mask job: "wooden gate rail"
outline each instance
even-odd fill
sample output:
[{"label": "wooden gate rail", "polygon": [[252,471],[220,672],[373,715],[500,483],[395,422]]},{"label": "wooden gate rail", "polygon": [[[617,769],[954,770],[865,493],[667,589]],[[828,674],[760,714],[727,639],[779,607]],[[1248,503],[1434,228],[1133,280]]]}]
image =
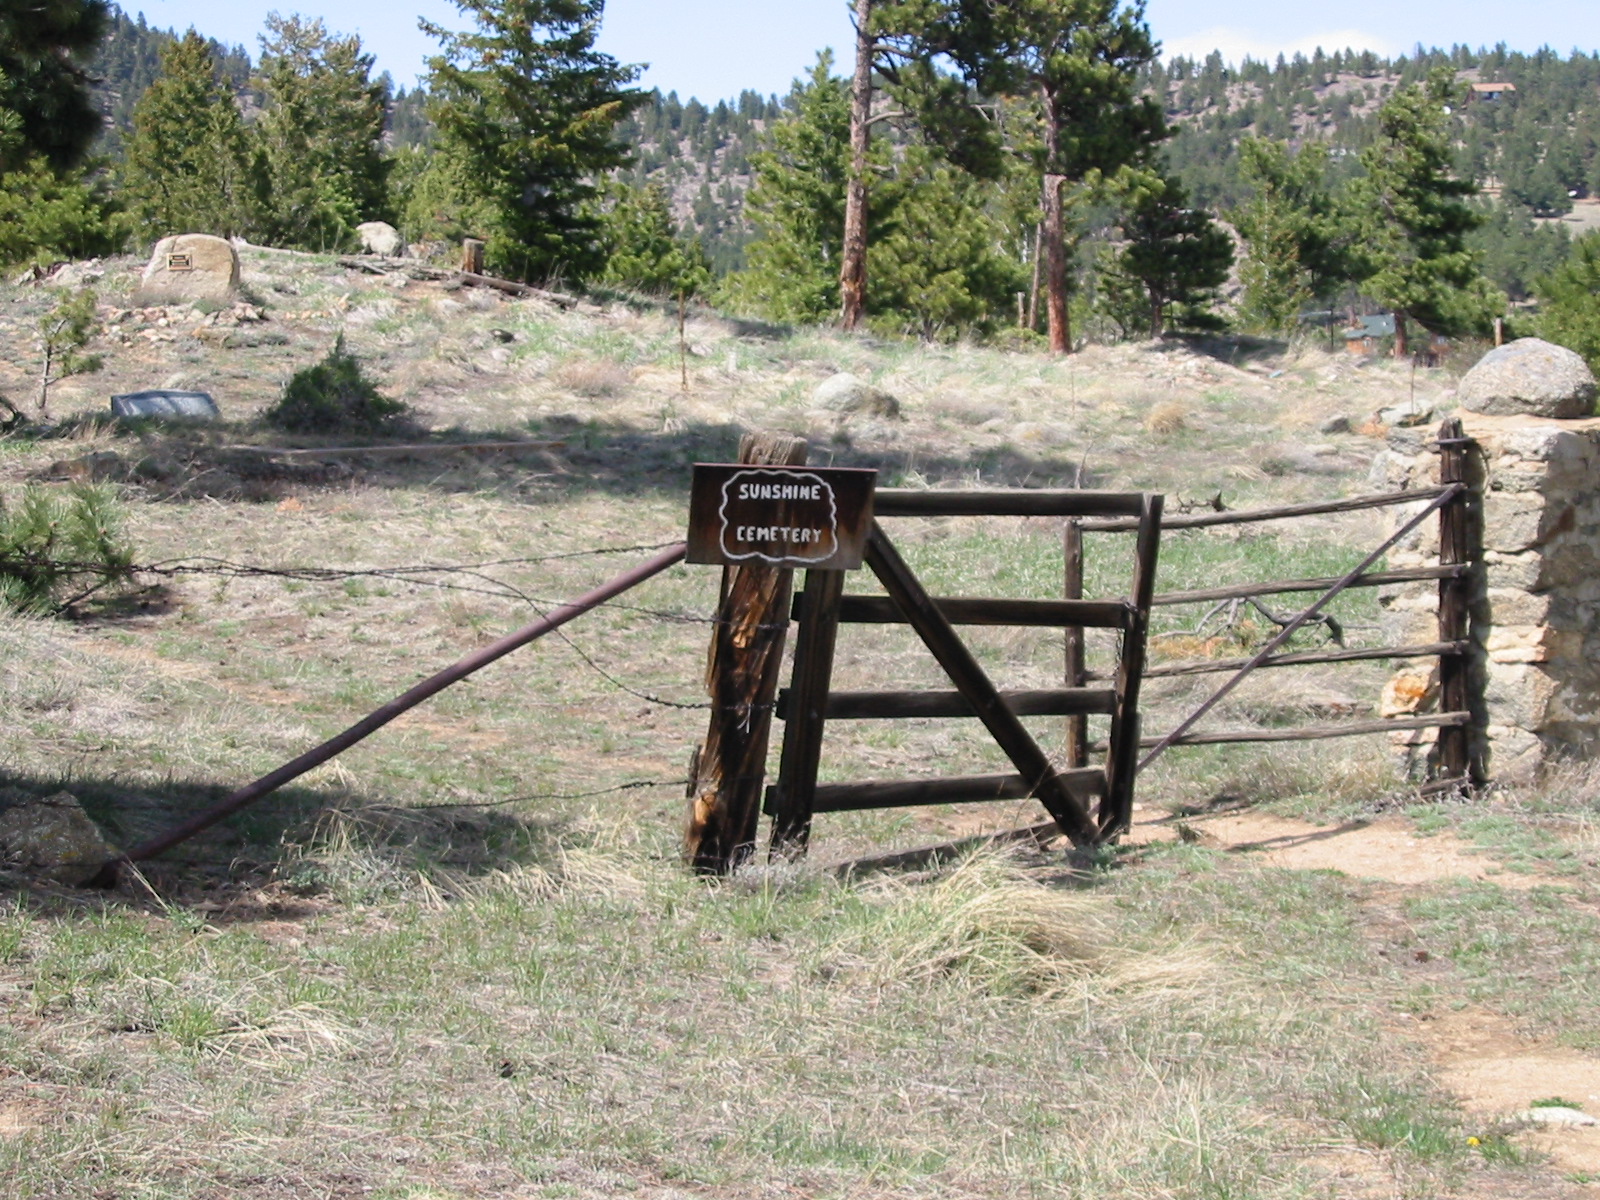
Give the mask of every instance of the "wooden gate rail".
[{"label": "wooden gate rail", "polygon": [[[1426,502],[1426,506],[1367,559],[1367,566],[1436,508],[1439,512],[1440,550],[1438,565],[1386,570],[1364,570],[1339,578],[1287,579],[1158,593],[1151,597],[1151,606],[1159,607],[1297,592],[1324,593],[1256,655],[1214,660],[1197,660],[1147,667],[1145,677],[1167,677],[1232,672],[1235,676],[1169,735],[1139,739],[1140,745],[1160,751],[1174,745],[1304,741],[1413,729],[1439,729],[1436,771],[1441,783],[1482,783],[1482,763],[1472,752],[1474,717],[1470,660],[1469,607],[1477,561],[1473,532],[1474,496],[1467,484],[1468,440],[1457,420],[1447,421],[1439,428],[1441,466],[1439,486],[1328,501],[1233,512],[1186,514],[1163,520],[1162,531],[1236,525]],[[1424,657],[1439,659],[1441,713],[1283,729],[1240,729],[1193,733],[1187,728],[1252,670],[1322,663]],[[1300,626],[1345,588],[1439,580],[1439,640],[1421,644],[1272,654]],[[1068,523],[1066,596],[1076,600],[1082,591],[1082,534],[1086,531],[1132,531],[1139,526],[1125,517],[1080,519]],[[1069,717],[1068,764],[1082,767],[1090,752],[1107,749],[1105,741],[1089,742],[1084,715]],[[1082,633],[1068,633],[1067,680],[1070,687],[1081,688],[1107,676],[1083,666]]]},{"label": "wooden gate rail", "polygon": [[[935,804],[1034,798],[1041,801],[1064,833],[1081,846],[1112,838],[1130,819],[1137,752],[1139,688],[1160,531],[1161,497],[1147,494],[1068,490],[942,492],[885,489],[875,492],[874,507],[878,518],[972,516],[1138,518],[1133,586],[1123,601],[929,596],[876,519],[867,540],[866,561],[888,595],[844,595],[841,572],[811,570],[791,612],[798,625],[792,684],[778,694],[776,715],[786,723],[779,778],[765,793],[765,810],[773,816],[772,851],[775,855],[803,851],[815,813]],[[829,719],[891,719],[903,717],[977,717],[1017,768],[1014,774],[904,781],[817,784],[824,726]],[[953,629],[959,625],[1116,629],[1121,635],[1121,654],[1109,686],[1010,691],[998,690]],[[831,692],[832,663],[839,624],[909,624],[955,685],[954,690]],[[1057,770],[1021,722],[1021,716],[1081,716],[1093,713],[1111,717],[1106,766]]]},{"label": "wooden gate rail", "polygon": [[[1254,728],[1187,733],[1174,737],[1153,736],[1140,739],[1141,747],[1153,747],[1161,744],[1180,745],[1259,743],[1330,739],[1391,731],[1433,728],[1457,728],[1471,724],[1470,712],[1441,713],[1304,727]],[[1091,749],[1103,750],[1107,746],[1102,742],[1091,743]]]},{"label": "wooden gate rail", "polygon": [[[1251,510],[1241,510],[1179,515],[1163,519],[1162,532],[1207,527],[1250,523],[1315,515],[1350,512],[1435,499],[1448,490],[1448,483],[1437,486],[1387,493],[1378,493],[1335,501],[1305,503]],[[1081,527],[1088,532],[1135,532],[1138,527],[1137,522],[1125,519],[1085,519]]]}]

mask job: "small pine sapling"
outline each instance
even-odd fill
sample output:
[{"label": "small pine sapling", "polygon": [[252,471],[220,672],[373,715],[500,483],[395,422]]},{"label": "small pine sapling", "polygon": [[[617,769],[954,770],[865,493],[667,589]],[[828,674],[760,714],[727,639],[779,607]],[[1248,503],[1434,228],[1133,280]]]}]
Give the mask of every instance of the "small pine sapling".
[{"label": "small pine sapling", "polygon": [[124,584],[132,577],[132,556],[121,531],[121,516],[114,494],[107,488],[80,484],[66,492],[30,484],[14,504],[0,504],[0,605],[16,611],[36,613],[58,611],[103,589]]},{"label": "small pine sapling", "polygon": [[380,434],[398,431],[406,426],[409,409],[404,403],[385,396],[363,373],[360,361],[347,352],[341,334],[329,354],[320,362],[299,371],[289,380],[280,399],[263,414],[268,425],[287,432],[305,434],[348,432]]},{"label": "small pine sapling", "polygon": [[42,350],[42,361],[37,398],[37,407],[41,419],[47,416],[49,389],[61,380],[70,376],[98,371],[103,366],[101,356],[83,353],[83,349],[99,331],[94,292],[86,288],[74,293],[64,290],[56,291],[58,301],[55,307],[40,320],[38,327]]}]

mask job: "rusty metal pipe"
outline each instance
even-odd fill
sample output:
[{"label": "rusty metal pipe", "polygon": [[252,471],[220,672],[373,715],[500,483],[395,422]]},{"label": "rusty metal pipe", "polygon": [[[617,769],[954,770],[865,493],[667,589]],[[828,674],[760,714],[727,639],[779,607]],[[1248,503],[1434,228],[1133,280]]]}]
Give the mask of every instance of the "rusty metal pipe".
[{"label": "rusty metal pipe", "polygon": [[174,827],[134,847],[104,865],[90,884],[105,887],[114,886],[121,864],[154,858],[338,755],[418,704],[497,660],[683,560],[687,546],[681,542],[572,601],[557,607],[536,621],[463,658],[396,697],[334,737],[237,790],[213,806],[194,815]]}]

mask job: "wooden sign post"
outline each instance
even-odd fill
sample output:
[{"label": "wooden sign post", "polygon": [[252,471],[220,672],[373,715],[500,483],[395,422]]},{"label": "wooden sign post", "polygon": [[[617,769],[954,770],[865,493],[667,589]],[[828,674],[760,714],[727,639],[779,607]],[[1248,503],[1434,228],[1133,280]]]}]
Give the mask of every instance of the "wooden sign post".
[{"label": "wooden sign post", "polygon": [[696,871],[728,874],[753,853],[765,779],[765,765],[789,615],[794,567],[831,575],[861,564],[870,517],[875,471],[805,468],[806,441],[780,435],[750,434],[741,442],[740,463],[695,466],[690,512],[689,562],[722,565],[724,578],[706,678],[713,709],[706,738],[691,762],[684,858]]}]

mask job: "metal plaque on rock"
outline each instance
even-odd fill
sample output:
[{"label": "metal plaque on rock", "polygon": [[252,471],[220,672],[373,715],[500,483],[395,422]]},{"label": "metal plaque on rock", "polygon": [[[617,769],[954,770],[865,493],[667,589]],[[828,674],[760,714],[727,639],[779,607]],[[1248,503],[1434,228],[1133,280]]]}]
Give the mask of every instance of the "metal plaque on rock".
[{"label": "metal plaque on rock", "polygon": [[723,464],[695,464],[693,476],[687,562],[732,565],[757,563],[790,568],[854,570],[862,565],[866,536],[871,524],[876,470]]}]

